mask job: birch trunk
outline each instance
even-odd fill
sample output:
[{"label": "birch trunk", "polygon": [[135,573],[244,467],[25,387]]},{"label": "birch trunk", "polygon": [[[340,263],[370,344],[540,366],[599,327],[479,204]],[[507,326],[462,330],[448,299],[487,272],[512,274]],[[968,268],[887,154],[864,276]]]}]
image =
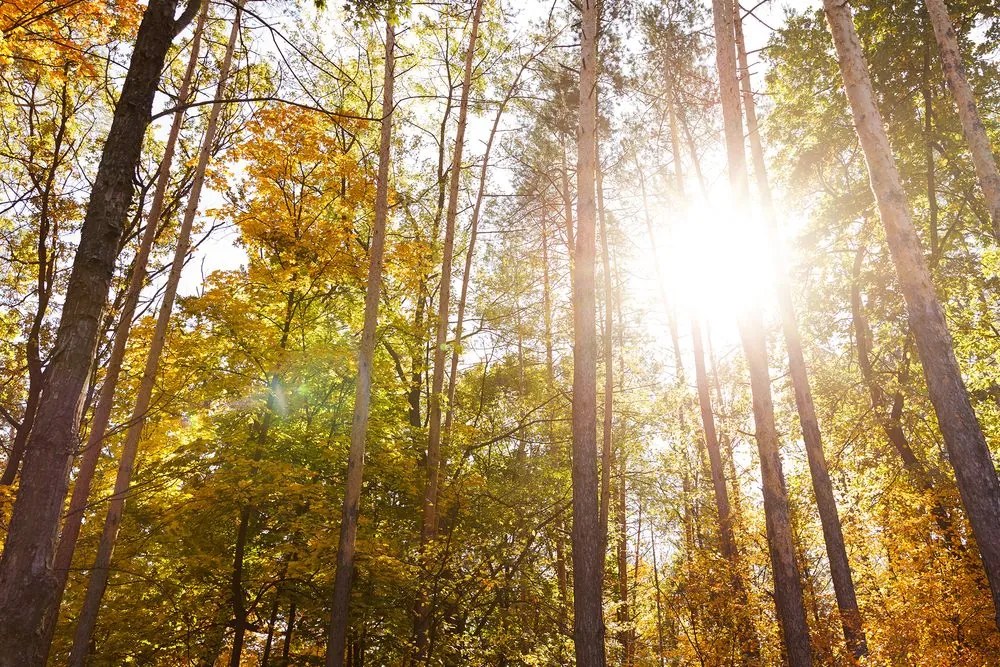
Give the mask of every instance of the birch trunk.
[{"label": "birch trunk", "polygon": [[[85,664],[97,618],[110,573],[109,567],[121,522],[146,415],[149,411],[156,374],[168,329],[174,300],[190,242],[190,236],[198,206],[207,166],[214,142],[218,120],[223,102],[217,102],[212,105],[202,142],[186,209],[178,235],[177,243],[143,373],[122,451],[113,494],[108,509],[94,567],[91,572],[83,608],[78,620],[69,662],[72,667],[81,667]],[[215,99],[223,99],[239,31],[242,3],[237,8],[224,57],[221,65]]]},{"label": "birch trunk", "polygon": [[84,394],[93,363],[101,319],[117,257],[124,222],[134,195],[134,176],[165,58],[175,35],[185,27],[199,9],[200,0],[191,0],[180,17],[175,20],[176,0],[151,0],[143,15],[129,67],[103,151],[88,205],[67,289],[52,356],[45,374],[35,422],[46,426],[33,430],[28,438],[19,491],[11,517],[0,566],[0,615],[4,620],[4,630],[0,635],[0,667],[20,667],[44,664],[47,652],[44,628],[45,614],[52,608],[58,582],[52,567],[60,519],[69,483],[70,468],[75,455]]},{"label": "birch trunk", "polygon": [[388,184],[391,154],[395,57],[395,33],[391,22],[387,20],[385,36],[385,58],[381,126],[374,223],[369,251],[370,255],[365,300],[364,321],[358,360],[358,376],[355,394],[345,492],[340,529],[326,658],[326,667],[342,667],[344,658],[360,499],[362,487],[366,432],[369,416],[373,364],[376,338],[388,211]]},{"label": "birch trunk", "polygon": [[1000,482],[982,431],[970,402],[941,305],[938,299],[919,241],[875,98],[849,5],[843,0],[824,0],[824,5],[860,141],[891,254],[903,294],[931,399],[956,477],[959,491],[973,530],[990,584],[997,620],[1000,626]]}]

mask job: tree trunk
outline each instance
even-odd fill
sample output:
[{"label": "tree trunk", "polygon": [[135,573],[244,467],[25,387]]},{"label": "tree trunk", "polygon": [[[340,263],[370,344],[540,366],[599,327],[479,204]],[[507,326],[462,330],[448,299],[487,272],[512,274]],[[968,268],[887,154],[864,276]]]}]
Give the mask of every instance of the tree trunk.
[{"label": "tree trunk", "polygon": [[[114,398],[140,294],[145,282],[148,259],[154,243],[162,214],[174,155],[184,116],[184,110],[178,110],[174,115],[160,164],[157,180],[145,227],[133,265],[115,333],[111,352],[106,364],[105,375],[91,423],[55,556],[54,573],[57,579],[56,595],[45,621],[46,642],[50,644],[87,505],[91,486],[114,405]],[[191,84],[199,60],[201,39],[210,3],[204,2],[194,31],[188,63],[178,93],[178,103],[182,106],[189,100]]]},{"label": "tree trunk", "polygon": [[617,457],[617,468],[618,478],[616,492],[616,520],[617,536],[616,545],[617,579],[619,606],[617,612],[617,619],[620,627],[617,639],[622,651],[621,664],[625,667],[629,667],[632,648],[632,638],[629,626],[630,620],[628,569],[627,510],[626,465],[625,457],[619,452]]},{"label": "tree trunk", "polygon": [[358,360],[358,377],[356,386],[344,501],[342,512],[326,659],[326,667],[342,667],[349,616],[349,607],[360,499],[362,489],[365,443],[370,407],[371,387],[388,213],[388,184],[391,155],[394,80],[395,72],[395,33],[391,21],[387,19],[381,127],[375,208],[375,217],[369,252],[370,256],[365,299],[364,321]]},{"label": "tree trunk", "polygon": [[[775,587],[775,601],[781,626],[787,658],[792,667],[811,664],[810,642],[791,528],[790,513],[779,453],[779,442],[774,418],[766,339],[760,310],[752,303],[739,318],[739,329],[749,369],[753,409],[763,485],[766,526]],[[713,0],[714,26],[717,46],[716,63],[719,77],[730,182],[738,205],[745,207],[749,204],[749,189],[738,87],[733,24],[734,4],[725,0]]]},{"label": "tree trunk", "polygon": [[697,321],[692,320],[691,331],[695,362],[695,374],[706,447],[709,457],[711,474],[718,516],[721,555],[735,565],[738,558],[728,491],[712,405],[706,368],[704,349],[700,327]]},{"label": "tree trunk", "polygon": [[982,431],[970,402],[941,305],[937,297],[912,219],[882,120],[876,104],[869,75],[854,25],[850,8],[843,0],[823,0],[860,141],[865,155],[872,186],[904,298],[931,399],[956,477],[961,497],[977,541],[991,588],[998,626],[1000,622],[1000,482]]},{"label": "tree trunk", "polygon": [[655,537],[655,527],[651,521],[650,528],[651,550],[655,597],[658,656],[658,661],[659,667],[665,667],[665,661],[666,659],[665,650],[663,620],[662,599],[662,595],[659,577]]},{"label": "tree trunk", "polygon": [[595,192],[596,188],[598,31],[599,6],[596,0],[582,0],[580,87],[577,180],[578,199],[572,288],[574,345],[573,359],[572,430],[572,502],[573,506],[572,545],[574,599],[574,639],[577,667],[604,667],[606,663],[604,643],[605,629],[602,612],[602,589],[604,557],[600,535],[596,449],[596,365],[597,359],[595,285],[596,223]]},{"label": "tree trunk", "polygon": [[829,474],[802,346],[788,275],[777,232],[777,217],[768,178],[754,101],[738,3],[735,3],[734,19],[737,52],[741,74],[740,81],[754,172],[758,193],[763,204],[771,248],[775,248],[774,279],[781,323],[789,362],[789,369],[817,506],[846,645],[855,659],[867,654],[867,646],[835,496]]},{"label": "tree trunk", "polygon": [[602,555],[607,553],[608,530],[611,496],[611,470],[614,464],[613,441],[613,414],[614,392],[613,347],[614,326],[613,322],[614,290],[610,259],[610,243],[603,193],[603,169],[600,161],[599,136],[595,141],[598,150],[595,155],[596,179],[597,215],[600,229],[604,295],[604,329],[602,343],[604,370],[604,383],[599,511],[599,527],[602,544]]},{"label": "tree trunk", "polygon": [[977,108],[976,99],[966,76],[955,31],[944,0],[924,0],[937,43],[946,82],[956,102],[958,114],[966,141],[969,147],[977,176],[984,195],[993,227],[992,231],[995,239],[1000,243],[1000,176],[989,139]]},{"label": "tree trunk", "polygon": [[[441,460],[442,400],[449,319],[452,265],[464,142],[477,39],[484,0],[476,0],[473,12],[469,43],[465,56],[464,74],[450,178],[441,274],[431,390],[429,398],[429,427],[426,466],[427,479],[423,501],[421,538],[422,548],[436,538],[438,522],[438,492]],[[417,617],[415,621],[415,641],[418,660],[427,661],[427,633],[430,621],[430,612],[423,591],[417,604]]]},{"label": "tree trunk", "polygon": [[229,662],[229,667],[239,667],[241,660],[248,622],[248,612],[246,606],[243,578],[246,545],[248,541],[253,508],[248,504],[241,508],[234,553],[234,557],[230,583],[230,592],[233,615],[233,629],[234,633]]},{"label": "tree trunk", "polygon": [[[217,102],[212,105],[202,142],[187,205],[177,239],[177,243],[142,377],[122,451],[113,494],[110,501],[94,567],[91,573],[83,608],[79,617],[70,657],[70,666],[81,667],[85,664],[97,618],[110,573],[109,567],[121,522],[144,424],[150,407],[157,370],[166,339],[173,306],[184,263],[189,249],[191,229],[197,212],[207,166],[215,140],[216,128],[223,103]],[[239,32],[242,3],[237,9],[224,58],[221,65],[215,99],[224,99],[226,85]]]},{"label": "tree trunk", "polygon": [[85,386],[91,371],[101,316],[117,257],[123,225],[134,193],[133,179],[165,57],[174,37],[198,11],[200,0],[192,0],[179,19],[175,19],[176,0],[151,0],[143,15],[128,72],[102,154],[80,236],[51,360],[47,367],[36,418],[46,428],[33,429],[26,444],[26,455],[0,566],[0,617],[4,618],[4,632],[0,634],[0,667],[41,665],[47,656],[43,632],[44,614],[52,607],[57,582],[52,567],[61,512],[68,487],[70,467],[75,453]]}]

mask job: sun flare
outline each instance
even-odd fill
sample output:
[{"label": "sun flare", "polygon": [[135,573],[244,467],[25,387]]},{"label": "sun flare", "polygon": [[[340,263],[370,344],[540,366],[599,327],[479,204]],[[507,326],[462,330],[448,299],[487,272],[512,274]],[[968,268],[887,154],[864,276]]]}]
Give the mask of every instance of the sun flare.
[{"label": "sun flare", "polygon": [[664,207],[653,214],[653,225],[660,266],[657,272],[670,305],[685,316],[699,318],[711,324],[729,324],[746,309],[766,307],[773,285],[774,254],[763,224],[747,207],[738,205],[724,188],[717,188],[707,197],[689,201],[685,207]]}]

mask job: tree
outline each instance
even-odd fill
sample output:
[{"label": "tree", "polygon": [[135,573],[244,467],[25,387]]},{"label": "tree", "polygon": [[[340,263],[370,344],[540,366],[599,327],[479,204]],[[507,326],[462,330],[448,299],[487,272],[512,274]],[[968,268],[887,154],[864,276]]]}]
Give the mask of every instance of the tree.
[{"label": "tree", "polygon": [[572,280],[573,312],[572,476],[573,490],[572,551],[574,600],[574,640],[577,664],[581,667],[601,667],[605,666],[604,625],[602,608],[603,548],[604,541],[600,536],[596,450],[596,369],[595,258],[597,139],[597,86],[599,6],[593,0],[584,0],[582,7],[577,182],[578,197]]},{"label": "tree", "polygon": [[337,552],[337,560],[326,662],[328,667],[340,667],[344,660],[351,586],[363,471],[365,441],[370,404],[373,360],[375,349],[389,201],[389,190],[388,186],[392,141],[395,34],[391,19],[386,19],[385,54],[381,127],[374,223],[369,248],[370,256],[365,299],[364,323],[358,357],[358,373],[352,422],[347,477]]},{"label": "tree", "polygon": [[134,192],[133,173],[138,162],[156,88],[168,49],[173,39],[196,14],[201,3],[191,0],[179,18],[174,19],[175,0],[153,0],[142,17],[129,69],[105,144],[82,228],[51,361],[41,391],[36,421],[47,426],[28,437],[21,483],[0,561],[0,614],[6,619],[6,630],[0,642],[0,665],[42,664],[45,650],[40,630],[55,591],[56,577],[51,570],[63,501],[67,493],[69,469],[76,447],[84,387],[91,369],[101,313],[104,307],[124,222]]},{"label": "tree", "polygon": [[[760,313],[752,304],[740,320],[740,335],[749,368],[757,443],[759,452],[768,538],[774,581],[776,603],[789,663],[793,665],[809,665],[812,661],[801,586],[794,548],[788,499],[781,463],[771,392],[766,338]],[[748,204],[749,187],[744,148],[736,65],[736,56],[732,6],[724,0],[714,0],[713,7],[717,52],[716,58],[723,114],[729,176],[734,200],[744,207]]]},{"label": "tree", "polygon": [[998,625],[1000,621],[1000,483],[981,428],[971,405],[942,309],[924,258],[874,94],[849,5],[826,0],[824,6],[839,59],[841,72],[888,243],[906,304],[928,390],[956,477],[959,491],[975,536],[991,588]]}]

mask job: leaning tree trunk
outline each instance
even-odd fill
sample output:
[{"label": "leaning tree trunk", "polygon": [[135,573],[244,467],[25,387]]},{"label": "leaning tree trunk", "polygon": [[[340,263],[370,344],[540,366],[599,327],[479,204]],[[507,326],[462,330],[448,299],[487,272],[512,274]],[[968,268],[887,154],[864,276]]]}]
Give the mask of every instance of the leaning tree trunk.
[{"label": "leaning tree trunk", "polygon": [[366,434],[369,415],[372,375],[388,213],[388,184],[391,153],[393,106],[395,33],[391,21],[387,19],[381,127],[375,208],[365,300],[364,321],[358,360],[358,377],[356,386],[344,501],[342,512],[326,659],[327,667],[343,667],[359,508],[362,484]]},{"label": "leaning tree trunk", "polygon": [[789,361],[789,369],[817,506],[820,517],[832,580],[847,648],[857,658],[867,654],[867,646],[837,505],[824,451],[806,365],[786,266],[780,250],[777,229],[777,218],[769,183],[754,101],[738,3],[735,3],[734,21],[737,52],[741,74],[740,81],[754,172],[758,192],[763,205],[771,246],[775,248],[774,279],[781,323]]},{"label": "leaning tree trunk", "polygon": [[577,177],[578,202],[572,284],[574,348],[573,353],[572,436],[572,546],[574,605],[574,640],[577,667],[602,667],[606,664],[604,641],[605,629],[602,612],[602,592],[604,556],[600,534],[596,448],[597,361],[595,271],[597,116],[598,20],[600,10],[597,0],[582,0],[581,55]]},{"label": "leaning tree trunk", "polygon": [[[122,451],[113,494],[110,501],[94,565],[92,569],[82,610],[78,619],[69,662],[74,667],[83,667],[86,661],[97,618],[110,573],[110,563],[120,526],[146,416],[150,408],[155,379],[166,338],[173,306],[184,263],[189,249],[191,232],[198,207],[208,162],[214,144],[217,125],[223,103],[217,100],[211,107],[186,208],[179,232],[171,266],[136,399]],[[221,65],[215,99],[223,99],[235,48],[238,39],[242,7],[242,2],[237,8],[225,54]]]},{"label": "leaning tree trunk", "polygon": [[948,329],[912,219],[911,214],[874,94],[849,5],[843,0],[824,0],[824,5],[840,64],[842,74],[889,247],[903,294],[931,399],[956,477],[961,497],[977,541],[991,589],[998,626],[1000,622],[1000,482],[982,431],[970,402]]},{"label": "leaning tree trunk", "polygon": [[[441,459],[442,425],[442,400],[449,319],[452,266],[464,143],[476,45],[484,0],[475,0],[469,43],[465,56],[464,74],[449,185],[438,308],[431,391],[428,404],[428,441],[426,461],[427,479],[423,499],[421,541],[423,549],[436,538],[438,522],[438,494]],[[417,601],[414,634],[418,660],[429,659],[427,639],[431,614],[425,594],[422,590]]]},{"label": "leaning tree trunk", "polygon": [[[179,108],[174,114],[161,161],[154,193],[146,220],[146,225],[136,256],[127,288],[98,400],[93,416],[55,556],[54,572],[58,582],[55,598],[46,618],[46,642],[50,643],[86,509],[90,490],[99,459],[114,403],[114,398],[140,293],[145,282],[148,259],[156,238],[170,180],[171,167],[185,112]],[[205,2],[200,13],[192,41],[188,63],[177,96],[179,105],[183,107],[190,97],[191,84],[199,60],[201,39],[210,3]]]},{"label": "leaning tree trunk", "polygon": [[994,238],[1000,243],[1000,176],[989,139],[977,108],[976,99],[966,76],[955,31],[944,0],[924,0],[937,43],[946,82],[954,97],[963,132],[969,147],[977,176],[985,197],[991,220]]},{"label": "leaning tree trunk", "polygon": [[[781,466],[778,437],[773,410],[766,338],[760,310],[751,305],[740,318],[739,329],[749,369],[753,409],[761,469],[767,534],[774,581],[776,604],[788,660],[792,667],[811,664],[810,642],[791,528],[789,504]],[[749,189],[736,67],[733,18],[733,4],[724,0],[713,0],[714,24],[717,48],[716,63],[719,77],[730,182],[736,201],[745,208],[749,202]]]},{"label": "leaning tree trunk", "polygon": [[190,0],[182,15],[175,20],[176,0],[150,0],[140,24],[130,65],[107,137],[83,223],[51,360],[47,368],[35,421],[45,427],[32,430],[27,445],[18,496],[14,506],[0,566],[0,616],[5,620],[0,639],[0,667],[41,665],[45,662],[44,617],[55,596],[58,582],[52,567],[61,513],[68,488],[70,467],[76,450],[85,387],[93,364],[99,327],[117,257],[124,222],[134,194],[134,173],[140,157],[144,135],[150,121],[151,107],[166,56],[175,35],[191,20],[199,8],[200,0]]}]

